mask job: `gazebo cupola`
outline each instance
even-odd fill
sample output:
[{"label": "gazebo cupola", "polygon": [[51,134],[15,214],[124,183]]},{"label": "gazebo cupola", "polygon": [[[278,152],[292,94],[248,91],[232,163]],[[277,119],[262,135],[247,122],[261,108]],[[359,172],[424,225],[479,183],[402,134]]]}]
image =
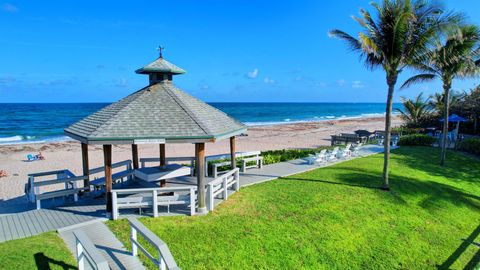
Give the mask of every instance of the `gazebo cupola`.
[{"label": "gazebo cupola", "polygon": [[160,53],[158,58],[154,61],[143,67],[135,71],[138,74],[145,74],[149,75],[149,81],[151,85],[161,82],[171,82],[173,75],[177,75],[186,73],[186,71],[173,64],[169,62],[163,58],[163,48],[159,47],[158,49]]}]

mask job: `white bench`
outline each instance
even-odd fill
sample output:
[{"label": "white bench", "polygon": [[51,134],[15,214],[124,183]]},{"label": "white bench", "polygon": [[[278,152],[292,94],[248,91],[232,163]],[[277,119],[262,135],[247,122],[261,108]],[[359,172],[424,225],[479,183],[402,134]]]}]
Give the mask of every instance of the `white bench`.
[{"label": "white bench", "polygon": [[212,168],[213,173],[213,177],[216,178],[221,174],[228,172],[229,170],[220,171],[219,168],[225,166],[229,166],[231,165],[231,161],[224,161],[226,162],[213,163]]},{"label": "white bench", "polygon": [[[77,187],[77,181],[83,180],[87,179],[87,176],[76,176],[68,170],[60,170],[58,171],[54,171],[30,174],[28,175],[29,177],[28,182],[25,187],[25,191],[27,198],[30,202],[36,202],[36,208],[41,210],[41,201],[46,199],[50,199],[69,196],[73,195],[75,203],[78,199],[78,193],[81,191],[88,190],[88,187]],[[40,187],[50,186],[59,184],[64,184],[64,188],[62,189],[44,192],[40,191]],[[35,181],[35,179],[41,177],[51,176],[54,175],[58,178],[50,180]]]},{"label": "white bench", "polygon": [[[249,168],[254,168],[258,167],[260,170],[263,166],[263,157],[261,156],[258,156],[254,157],[246,158],[242,159],[242,164],[241,171],[244,172]],[[248,165],[249,162],[255,162],[255,165]]]},{"label": "white bench", "polygon": [[[118,162],[111,165],[112,170],[125,166],[125,169],[121,171],[112,174],[112,183],[122,182],[122,184],[125,179],[129,180],[133,180],[134,170],[132,170],[132,160],[126,160],[124,161]],[[92,191],[98,189],[105,185],[105,178],[103,175],[102,177],[96,178],[90,181],[90,185],[93,187]],[[105,167],[104,166],[96,168],[89,170],[90,176],[97,174],[104,174]]]},{"label": "white bench", "polygon": [[[221,155],[217,155],[207,156],[205,159],[205,172],[207,177],[209,176],[208,169],[209,164],[212,163],[212,171],[213,177],[216,178],[219,174],[224,173],[227,171],[218,171],[218,167],[219,167],[232,164],[231,163],[231,161],[227,161],[218,163],[213,163],[211,162],[214,161],[220,161],[232,158],[230,154],[219,154]],[[236,152],[235,157],[238,159],[244,159],[252,157],[260,157],[261,153],[260,151],[250,151],[248,152]],[[221,165],[215,165],[217,164],[223,164]],[[258,162],[257,165],[258,167]],[[232,169],[234,168],[229,168]]]},{"label": "white bench", "polygon": [[[112,190],[112,217],[114,220],[118,219],[120,209],[137,208],[141,209],[146,207],[153,208],[153,216],[158,217],[158,206],[167,206],[167,211],[170,212],[170,205],[188,205],[190,208],[190,214],[195,215],[196,197],[196,187],[164,187],[162,188],[148,188],[126,189],[116,189]],[[168,195],[164,196],[159,194],[165,193],[169,193],[171,192],[175,193],[172,195]]]},{"label": "white bench", "polygon": [[228,189],[231,188],[234,192],[239,190],[240,186],[239,177],[239,169],[235,168],[215,179],[207,184],[207,209],[211,212],[214,208],[214,202],[215,198],[218,198],[220,194],[222,199],[225,200],[228,198]]}]

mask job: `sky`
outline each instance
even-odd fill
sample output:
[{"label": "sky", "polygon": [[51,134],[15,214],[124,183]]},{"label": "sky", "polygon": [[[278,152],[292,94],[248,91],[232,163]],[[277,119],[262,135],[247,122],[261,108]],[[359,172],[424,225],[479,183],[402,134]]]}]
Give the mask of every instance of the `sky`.
[{"label": "sky", "polygon": [[[385,74],[380,70],[371,71],[365,68],[355,53],[350,52],[342,41],[328,37],[328,31],[337,28],[356,36],[360,28],[350,15],[357,15],[360,8],[371,9],[369,0],[310,1],[196,0],[172,1],[64,1],[60,0],[42,1],[14,1],[4,2],[0,1],[0,102],[113,102],[147,85],[149,77],[133,72],[159,57],[156,48],[160,45],[164,47],[164,58],[187,71],[184,75],[174,76],[174,83],[183,90],[207,102],[385,102],[386,96]],[[446,7],[466,14],[470,22],[480,24],[480,0],[445,0]],[[437,81],[396,92],[395,99],[412,97],[423,91],[427,95],[441,91],[441,83]],[[457,90],[467,90],[479,83],[479,79],[456,80],[452,87]],[[398,80],[403,81],[412,73],[404,72]]]}]

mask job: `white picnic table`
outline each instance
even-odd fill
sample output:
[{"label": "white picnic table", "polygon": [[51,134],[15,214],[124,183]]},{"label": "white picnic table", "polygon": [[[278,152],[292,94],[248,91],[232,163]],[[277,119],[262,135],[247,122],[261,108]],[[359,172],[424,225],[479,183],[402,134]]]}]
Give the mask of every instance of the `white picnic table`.
[{"label": "white picnic table", "polygon": [[144,181],[151,182],[159,181],[178,177],[185,176],[191,176],[191,167],[183,166],[179,164],[169,164],[161,168],[157,166],[155,167],[146,167],[140,168],[135,170],[134,175],[138,178]]}]

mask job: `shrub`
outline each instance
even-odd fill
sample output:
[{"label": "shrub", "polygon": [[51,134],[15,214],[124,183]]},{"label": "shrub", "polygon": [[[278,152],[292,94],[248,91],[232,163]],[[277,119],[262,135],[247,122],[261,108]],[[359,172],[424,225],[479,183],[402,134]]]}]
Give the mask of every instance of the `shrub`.
[{"label": "shrub", "polygon": [[402,127],[396,127],[392,128],[392,133],[397,133],[403,136],[403,135],[407,135],[418,134],[424,131],[424,129],[422,128],[411,128],[404,126],[400,126]]},{"label": "shrub", "polygon": [[264,151],[260,154],[263,156],[264,160],[264,164],[270,164],[282,162],[301,158],[304,158],[311,154],[314,154],[319,152],[323,149],[329,149],[332,147],[318,147],[320,148],[312,149],[292,149],[274,150]]},{"label": "shrub", "polygon": [[480,138],[469,138],[464,140],[459,144],[458,149],[472,154],[479,155],[480,155]]},{"label": "shrub", "polygon": [[436,139],[430,136],[422,134],[411,134],[413,135],[408,135],[400,137],[400,139],[398,143],[399,146],[431,146],[436,140]]}]

